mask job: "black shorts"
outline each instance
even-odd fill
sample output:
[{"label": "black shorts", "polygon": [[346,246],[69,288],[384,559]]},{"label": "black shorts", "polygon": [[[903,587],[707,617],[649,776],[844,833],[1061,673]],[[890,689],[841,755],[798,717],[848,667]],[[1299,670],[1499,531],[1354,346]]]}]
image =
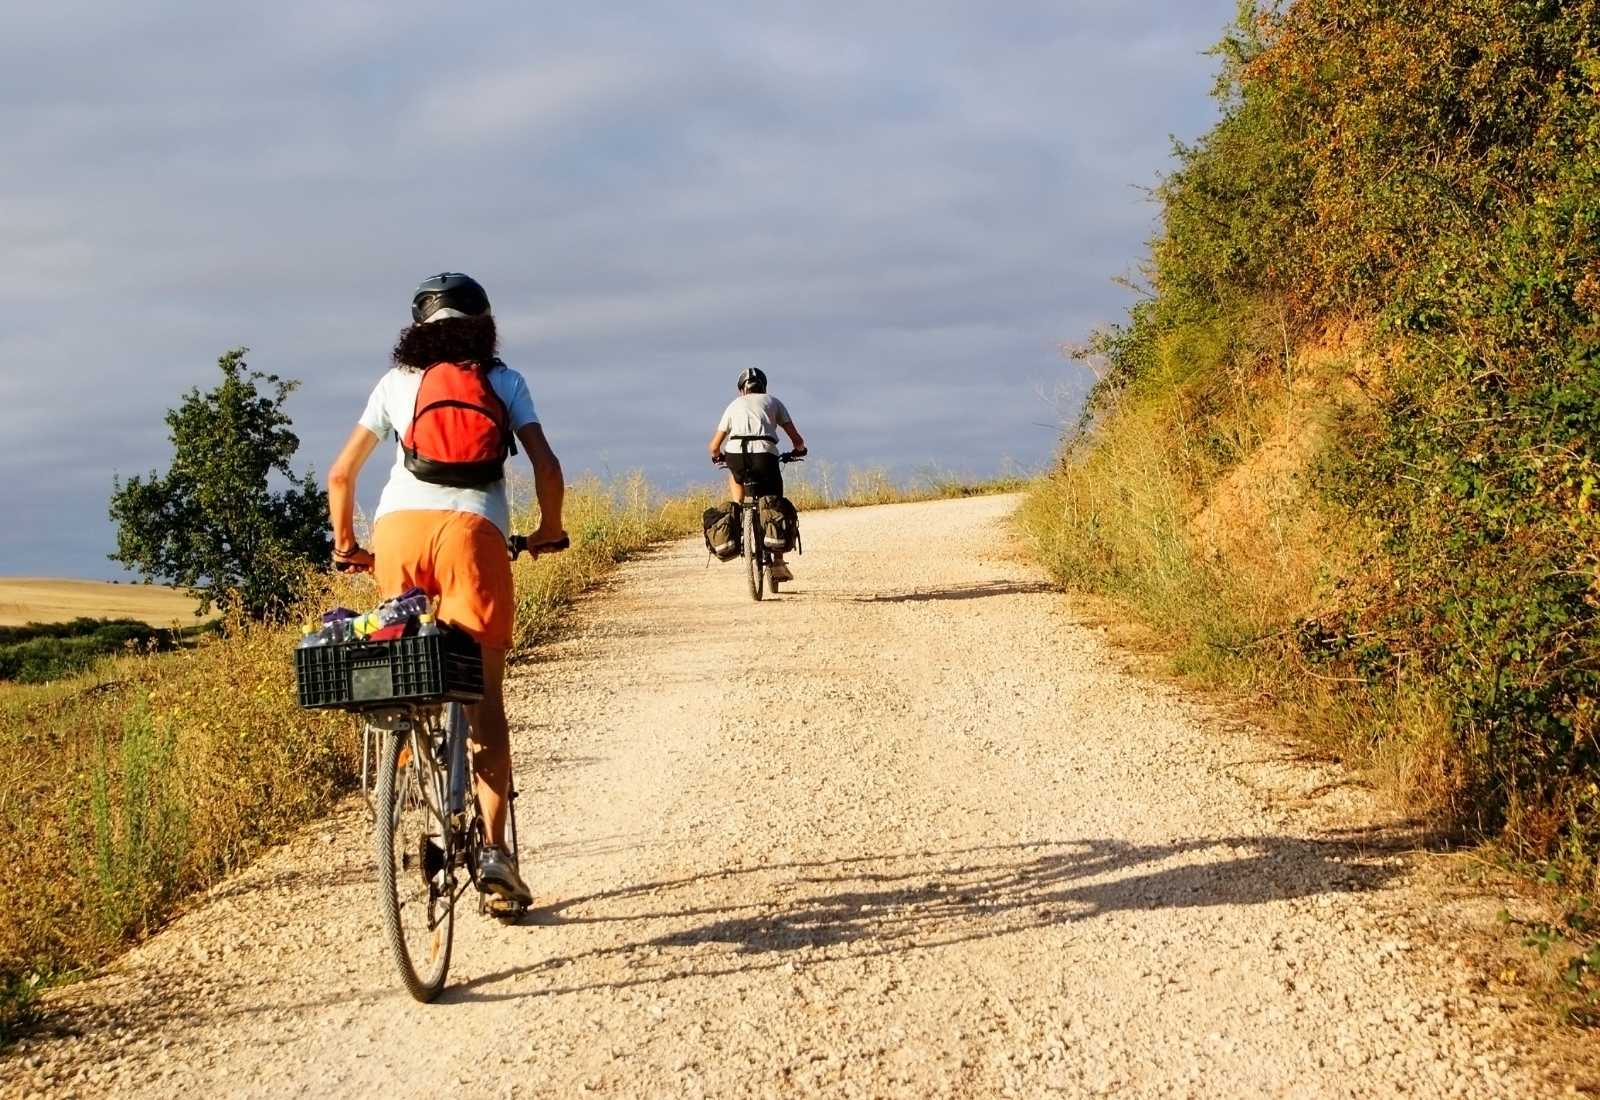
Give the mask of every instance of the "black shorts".
[{"label": "black shorts", "polygon": [[754,492],[756,496],[784,496],[784,487],[780,461],[775,453],[755,452],[747,454],[734,452],[724,454],[728,470],[741,485],[747,481],[754,481]]}]

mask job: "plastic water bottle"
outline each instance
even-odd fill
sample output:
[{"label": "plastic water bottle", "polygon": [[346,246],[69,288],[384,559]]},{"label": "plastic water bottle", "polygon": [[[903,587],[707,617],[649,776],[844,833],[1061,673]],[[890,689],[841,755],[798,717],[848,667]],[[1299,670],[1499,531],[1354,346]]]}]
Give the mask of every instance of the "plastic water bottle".
[{"label": "plastic water bottle", "polygon": [[326,612],[322,617],[322,636],[324,640],[321,644],[341,645],[352,639],[351,624],[357,617],[355,612],[347,608],[339,607]]},{"label": "plastic water bottle", "polygon": [[439,627],[432,614],[423,611],[419,616],[419,625],[417,633],[418,637],[438,636],[439,632]]},{"label": "plastic water bottle", "polygon": [[405,594],[385,602],[378,610],[377,614],[382,627],[402,622],[425,614],[429,609],[429,599],[425,594],[417,592]]},{"label": "plastic water bottle", "polygon": [[296,647],[300,649],[319,647],[328,645],[330,640],[325,629],[320,630],[310,625],[302,627],[302,636]]}]

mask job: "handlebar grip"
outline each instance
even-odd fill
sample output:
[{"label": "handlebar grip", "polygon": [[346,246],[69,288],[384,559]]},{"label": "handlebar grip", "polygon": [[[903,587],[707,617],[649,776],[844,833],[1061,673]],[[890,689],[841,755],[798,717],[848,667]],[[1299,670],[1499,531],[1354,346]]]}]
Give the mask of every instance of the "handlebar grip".
[{"label": "handlebar grip", "polygon": [[527,536],[523,535],[513,535],[508,538],[508,548],[513,561],[525,552],[536,553],[547,551],[554,552],[570,549],[570,538],[565,535],[556,541],[535,545],[531,545]]}]

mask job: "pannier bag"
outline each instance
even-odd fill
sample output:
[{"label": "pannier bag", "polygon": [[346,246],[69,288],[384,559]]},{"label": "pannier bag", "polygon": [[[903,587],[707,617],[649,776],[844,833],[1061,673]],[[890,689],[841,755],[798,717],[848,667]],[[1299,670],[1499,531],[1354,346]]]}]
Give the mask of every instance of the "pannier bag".
[{"label": "pannier bag", "polygon": [[759,506],[763,529],[762,535],[764,544],[767,549],[776,553],[786,553],[795,549],[799,540],[798,517],[796,508],[787,498],[774,496],[760,497]]},{"label": "pannier bag", "polygon": [[420,382],[412,418],[402,441],[405,468],[421,481],[457,488],[485,488],[504,478],[505,459],[516,451],[507,408],[491,385],[486,368],[478,364],[441,362],[426,368]]},{"label": "pannier bag", "polygon": [[704,511],[703,520],[705,539],[709,551],[720,560],[725,562],[739,556],[741,551],[741,537],[738,506],[730,501]]}]

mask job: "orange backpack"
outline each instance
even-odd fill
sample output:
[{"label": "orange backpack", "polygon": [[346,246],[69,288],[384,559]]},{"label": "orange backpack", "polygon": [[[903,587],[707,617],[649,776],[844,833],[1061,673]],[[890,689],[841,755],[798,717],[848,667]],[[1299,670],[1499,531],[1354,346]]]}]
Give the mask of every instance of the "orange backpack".
[{"label": "orange backpack", "polygon": [[488,369],[476,363],[441,362],[424,369],[410,423],[402,441],[405,468],[421,481],[458,488],[485,488],[504,477],[504,460],[517,451],[506,407],[489,382]]}]

